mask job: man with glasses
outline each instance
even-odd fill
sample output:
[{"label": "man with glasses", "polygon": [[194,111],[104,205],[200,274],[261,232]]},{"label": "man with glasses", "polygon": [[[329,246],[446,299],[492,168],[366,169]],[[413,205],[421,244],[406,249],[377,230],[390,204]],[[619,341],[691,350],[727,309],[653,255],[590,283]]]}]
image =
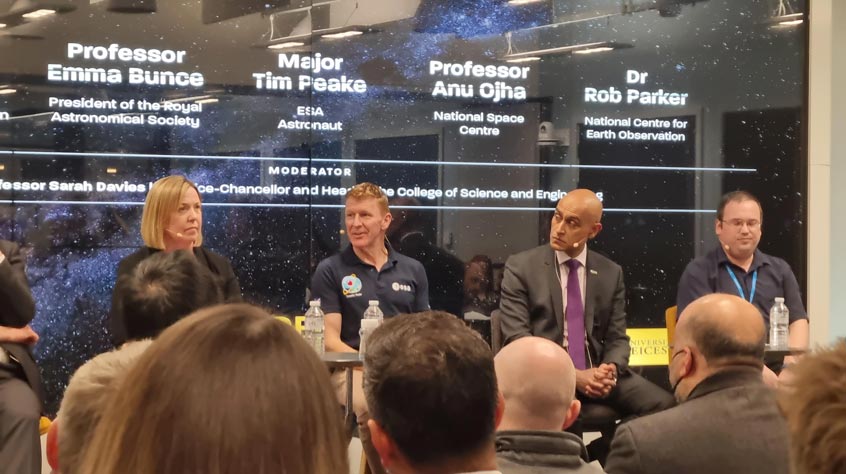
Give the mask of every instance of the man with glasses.
[{"label": "man with glasses", "polygon": [[[789,310],[789,347],[794,348],[804,348],[808,347],[809,333],[808,320],[797,281],[789,265],[782,259],[766,254],[757,248],[762,234],[762,208],[757,198],[745,191],[735,191],[724,195],[717,211],[715,229],[721,246],[689,263],[679,282],[677,297],[677,314],[681,315],[688,304],[699,297],[711,293],[725,293],[739,296],[756,307],[764,319],[765,325],[769,325],[769,311],[776,297],[783,297]],[[775,377],[773,372],[765,366],[764,375],[767,380],[773,381]],[[793,362],[792,357],[786,357],[784,362],[787,366]]]},{"label": "man with glasses", "polygon": [[725,294],[711,294],[697,299],[686,308],[677,326],[672,354],[668,369],[670,382],[679,406],[622,424],[617,430],[605,468],[608,474],[713,474],[787,474],[789,470],[789,437],[787,425],[779,411],[775,393],[764,385],[760,374],[766,338],[765,327],[755,307],[739,297]]}]

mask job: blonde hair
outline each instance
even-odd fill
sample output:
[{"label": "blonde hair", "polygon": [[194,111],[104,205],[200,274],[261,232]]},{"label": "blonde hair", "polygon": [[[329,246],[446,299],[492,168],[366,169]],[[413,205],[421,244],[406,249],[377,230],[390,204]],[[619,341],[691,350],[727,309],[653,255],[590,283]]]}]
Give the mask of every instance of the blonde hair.
[{"label": "blonde hair", "polygon": [[[146,197],[141,224],[141,235],[146,246],[161,250],[165,248],[164,241],[164,232],[171,216],[178,208],[185,194],[189,189],[193,189],[200,195],[197,185],[182,175],[174,175],[160,179],[153,184]],[[194,246],[202,246],[202,233],[199,233]]]},{"label": "blonde hair", "polygon": [[85,449],[103,413],[106,402],[116,390],[119,380],[149,346],[152,340],[141,340],[125,344],[119,349],[98,355],[84,364],[74,373],[65,391],[58,416],[58,450],[60,469],[63,474],[76,474],[79,469]]},{"label": "blonde hair", "polygon": [[389,210],[388,200],[387,196],[379,186],[368,182],[363,182],[352,187],[346,195],[346,199],[364,200],[369,199],[376,199],[377,203],[384,214],[388,214]]},{"label": "blonde hair", "polygon": [[245,304],[229,304],[201,310],[176,323],[161,334],[123,379],[115,396],[111,398],[84,458],[81,474],[177,474],[192,473],[215,474],[336,474],[348,472],[347,443],[338,404],[334,397],[327,369],[314,351],[292,327],[282,324],[257,307]]},{"label": "blonde hair", "polygon": [[795,474],[840,474],[846,472],[846,452],[843,448],[846,441],[846,397],[846,342],[841,340],[835,346],[805,356],[795,365],[789,369],[793,376],[787,387],[780,392],[779,399],[780,405],[787,419],[791,434],[791,472]]}]

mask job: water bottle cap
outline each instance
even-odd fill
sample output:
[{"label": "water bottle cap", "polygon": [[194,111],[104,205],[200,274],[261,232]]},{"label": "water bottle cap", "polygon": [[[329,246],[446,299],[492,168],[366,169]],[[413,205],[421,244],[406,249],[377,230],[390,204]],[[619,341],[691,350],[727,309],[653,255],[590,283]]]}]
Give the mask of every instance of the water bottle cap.
[{"label": "water bottle cap", "polygon": [[377,300],[368,300],[369,306],[377,306],[379,305],[379,301]]},{"label": "water bottle cap", "polygon": [[320,300],[318,299],[317,299],[310,301],[309,304],[310,307],[319,307],[320,305]]},{"label": "water bottle cap", "polygon": [[779,303],[783,303],[784,301],[784,297],[776,297],[775,300],[775,302]]}]

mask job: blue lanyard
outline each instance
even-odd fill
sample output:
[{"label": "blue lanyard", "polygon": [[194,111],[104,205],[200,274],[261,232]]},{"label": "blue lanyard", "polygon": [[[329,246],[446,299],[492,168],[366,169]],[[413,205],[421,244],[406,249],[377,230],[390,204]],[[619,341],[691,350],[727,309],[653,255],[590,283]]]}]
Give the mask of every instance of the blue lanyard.
[{"label": "blue lanyard", "polygon": [[[728,264],[726,268],[738,291],[741,298],[746,299],[744,291],[737,278],[735,274]],[[750,295],[748,301],[751,303],[754,297],[756,288],[758,271],[757,268],[753,273],[752,283]]]}]

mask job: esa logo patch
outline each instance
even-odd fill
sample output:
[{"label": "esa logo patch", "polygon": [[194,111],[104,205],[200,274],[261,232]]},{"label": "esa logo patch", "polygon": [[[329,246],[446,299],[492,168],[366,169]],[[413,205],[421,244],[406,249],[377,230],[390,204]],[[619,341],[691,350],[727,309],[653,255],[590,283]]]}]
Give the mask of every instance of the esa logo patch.
[{"label": "esa logo patch", "polygon": [[362,288],[362,282],[355,274],[351,274],[343,277],[341,282],[342,288],[342,293],[345,295],[355,294],[360,292]]},{"label": "esa logo patch", "polygon": [[392,285],[392,289],[395,291],[400,292],[398,291],[412,292],[412,287],[409,285],[399,283],[395,281]]}]

